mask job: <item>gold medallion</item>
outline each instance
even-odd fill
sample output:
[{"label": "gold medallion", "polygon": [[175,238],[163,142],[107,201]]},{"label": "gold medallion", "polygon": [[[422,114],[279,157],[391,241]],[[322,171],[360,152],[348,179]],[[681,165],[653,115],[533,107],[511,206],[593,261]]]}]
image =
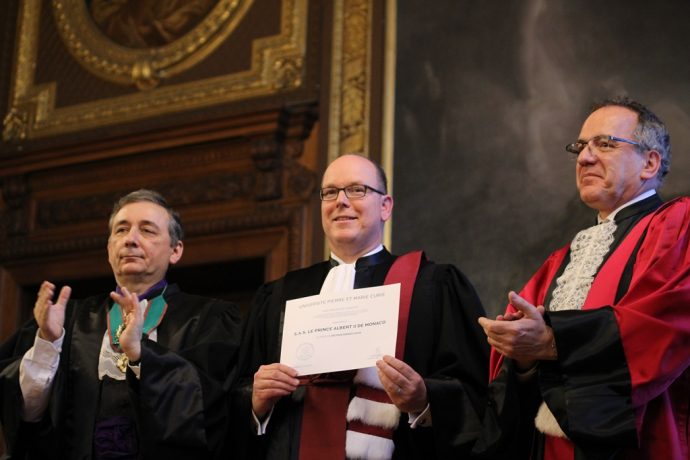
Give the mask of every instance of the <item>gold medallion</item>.
[{"label": "gold medallion", "polygon": [[120,371],[124,373],[126,372],[129,361],[126,355],[127,354],[122,353],[118,358],[116,364]]},{"label": "gold medallion", "polygon": [[126,326],[125,326],[124,322],[117,327],[115,334],[119,342],[119,340],[121,335],[124,331]]}]

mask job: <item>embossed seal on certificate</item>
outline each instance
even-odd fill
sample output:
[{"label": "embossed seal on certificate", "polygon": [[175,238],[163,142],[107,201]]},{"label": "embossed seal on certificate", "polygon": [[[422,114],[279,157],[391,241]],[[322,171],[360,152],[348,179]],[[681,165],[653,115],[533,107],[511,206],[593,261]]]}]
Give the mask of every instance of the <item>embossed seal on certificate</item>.
[{"label": "embossed seal on certificate", "polygon": [[296,352],[297,358],[302,361],[308,360],[312,358],[314,354],[314,346],[310,343],[303,343],[298,346]]}]

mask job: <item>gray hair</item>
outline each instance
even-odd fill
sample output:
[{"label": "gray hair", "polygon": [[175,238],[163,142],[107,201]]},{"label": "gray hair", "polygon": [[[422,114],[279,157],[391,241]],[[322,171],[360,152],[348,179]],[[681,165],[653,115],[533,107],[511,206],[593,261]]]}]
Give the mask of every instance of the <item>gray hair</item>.
[{"label": "gray hair", "polygon": [[109,219],[109,231],[112,231],[115,215],[125,206],[132,203],[141,202],[150,202],[158,205],[164,208],[168,212],[169,216],[168,232],[171,239],[171,247],[177,246],[175,245],[184,238],[184,233],[181,221],[178,213],[171,208],[163,196],[159,193],[155,191],[144,189],[139,189],[128,194],[122,197],[114,204],[112,212]]},{"label": "gray hair", "polygon": [[659,184],[661,184],[670,170],[671,156],[671,149],[670,136],[666,127],[659,117],[644,105],[626,96],[620,96],[604,100],[594,105],[590,113],[607,106],[617,106],[626,108],[638,114],[638,123],[633,133],[634,138],[641,144],[639,148],[642,152],[652,150],[659,152],[661,158],[661,162],[657,177]]}]

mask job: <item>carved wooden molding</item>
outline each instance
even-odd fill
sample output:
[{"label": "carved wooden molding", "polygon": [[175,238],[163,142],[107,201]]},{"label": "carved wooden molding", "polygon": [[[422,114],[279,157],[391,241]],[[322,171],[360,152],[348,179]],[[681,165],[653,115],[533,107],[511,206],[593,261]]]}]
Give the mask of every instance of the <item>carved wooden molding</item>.
[{"label": "carved wooden molding", "polygon": [[[317,172],[301,163],[305,139],[310,135],[316,116],[314,106],[307,104],[246,118],[244,126],[230,121],[215,128],[231,139],[224,139],[208,134],[177,137],[180,144],[171,149],[155,149],[156,143],[134,141],[142,151],[132,158],[124,157],[101,163],[68,165],[55,174],[50,168],[29,173],[0,177],[5,208],[0,217],[5,224],[0,230],[0,263],[104,247],[106,238],[106,223],[114,202],[134,188],[143,186],[158,190],[183,216],[189,235],[217,232],[223,234],[265,226],[295,224],[301,228],[303,222],[287,216],[297,208],[311,205],[317,181]],[[304,245],[301,241],[296,251],[304,251]],[[211,136],[212,142],[198,142]],[[186,136],[196,131],[184,129]],[[187,223],[186,212],[193,217]]]},{"label": "carved wooden molding", "polygon": [[[298,211],[300,206],[269,205],[250,212],[246,212],[236,215],[211,220],[184,222],[187,239],[212,234],[228,234],[239,231],[283,225],[288,226],[294,222],[292,214]],[[26,236],[14,237],[0,248],[0,261],[4,262],[34,257],[103,249],[107,241],[106,215],[103,219],[103,228],[102,235],[96,236],[82,236],[46,241],[36,241]],[[178,207],[174,200],[170,200],[172,207]]]},{"label": "carved wooden molding", "polygon": [[[178,207],[190,204],[203,204],[224,201],[231,201],[241,197],[248,198],[252,196],[252,186],[254,179],[250,171],[242,174],[238,173],[217,174],[203,177],[171,182],[156,183],[155,189],[167,198],[166,200]],[[122,190],[117,192],[111,192],[65,199],[48,200],[40,201],[36,206],[36,227],[42,229],[46,229],[68,225],[77,225],[84,222],[91,222],[101,220],[105,221],[110,214],[114,202],[129,191]]]},{"label": "carved wooden molding", "polygon": [[[1,181],[3,199],[7,205],[7,209],[0,219],[4,222],[7,235],[24,235],[28,233],[29,229],[29,187],[25,176],[12,176]],[[0,235],[0,241],[2,241],[2,235]]]},{"label": "carved wooden molding", "polygon": [[[278,136],[288,142],[308,136],[315,119],[316,108],[312,103],[283,109],[268,110],[168,129],[144,133],[138,133],[115,139],[98,140],[87,143],[33,151],[29,154],[0,157],[0,170],[6,175],[28,174],[47,169],[95,162],[163,150],[173,153],[183,150],[192,153],[181,164],[179,158],[153,158],[146,156],[136,163],[118,162],[106,169],[94,168],[92,173],[105,180],[114,175],[130,175],[149,169],[153,166],[165,168],[183,167],[188,168],[208,162],[214,163],[240,157],[247,153],[217,143],[226,142],[237,143],[264,136]],[[69,185],[70,178],[60,175],[43,178],[51,185]]]}]

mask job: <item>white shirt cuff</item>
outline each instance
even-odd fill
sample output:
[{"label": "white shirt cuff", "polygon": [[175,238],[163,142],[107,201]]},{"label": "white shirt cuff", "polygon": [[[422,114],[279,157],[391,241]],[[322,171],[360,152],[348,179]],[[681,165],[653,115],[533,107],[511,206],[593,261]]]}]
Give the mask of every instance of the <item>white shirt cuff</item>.
[{"label": "white shirt cuff", "polygon": [[128,363],[128,366],[132,371],[138,380],[140,380],[141,366],[141,362],[140,362],[135,365],[133,365],[130,363]]},{"label": "white shirt cuff", "polygon": [[270,419],[273,412],[273,407],[271,410],[263,421],[259,421],[258,417],[256,415],[252,409],[252,418],[251,422],[252,426],[252,430],[256,433],[255,434],[260,436],[265,434]]},{"label": "white shirt cuff", "polygon": [[428,403],[424,410],[420,413],[408,413],[408,423],[410,424],[410,428],[413,429],[419,427],[432,427],[432,419],[430,407]]},{"label": "white shirt cuff", "polygon": [[59,361],[59,355],[62,350],[62,345],[64,341],[65,331],[63,327],[61,336],[53,342],[51,342],[40,337],[37,330],[34,345],[24,356],[25,360],[28,357],[34,362],[47,365],[57,364]]}]

